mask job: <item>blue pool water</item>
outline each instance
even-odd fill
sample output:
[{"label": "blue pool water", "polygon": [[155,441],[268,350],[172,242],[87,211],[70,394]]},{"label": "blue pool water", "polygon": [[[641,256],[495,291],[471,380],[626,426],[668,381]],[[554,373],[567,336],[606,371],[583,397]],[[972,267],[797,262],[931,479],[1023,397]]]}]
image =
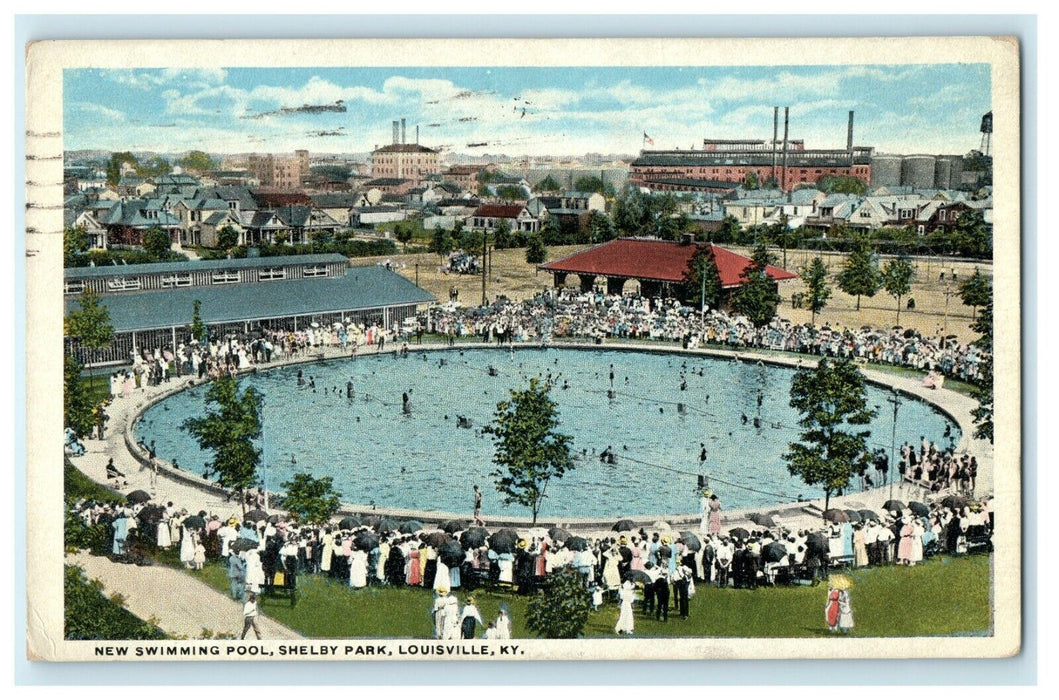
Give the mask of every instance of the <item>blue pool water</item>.
[{"label": "blue pool water", "polygon": [[[572,349],[477,350],[413,353],[404,359],[388,355],[281,368],[243,378],[240,386],[253,386],[265,395],[264,438],[268,487],[276,490],[298,470],[332,478],[344,502],[469,513],[473,506],[472,484],[483,487],[485,514],[528,515],[527,508],[504,505],[493,487],[492,440],[480,433],[510,389],[525,386],[530,376],[552,374],[564,432],[570,434],[580,458],[576,469],[550,485],[542,514],[573,517],[696,512],[700,442],[707,444],[710,481],[726,509],[774,504],[823,495],[788,474],[782,456],[789,442],[797,439],[797,413],[787,405],[793,369],[674,354]],[[195,387],[156,404],[145,413],[137,429],[138,438],[155,444],[158,456],[200,473],[209,456],[179,427],[185,418],[205,411],[204,387]],[[927,403],[905,399],[898,415],[897,446],[907,440],[918,447],[922,435],[944,447],[943,431],[950,421]],[[870,427],[872,447],[891,448],[892,414],[887,391],[869,385],[869,403],[880,408]],[[618,455],[617,465],[602,465],[597,457],[610,444]],[[412,415],[402,415],[403,392],[411,394]],[[457,428],[457,414],[470,418],[472,429]],[[613,364],[615,400],[606,397]],[[354,382],[355,399],[345,399],[346,381]],[[687,389],[681,390],[682,366],[686,366]],[[304,387],[296,382],[299,368],[307,379]],[[959,442],[959,428],[951,426],[953,441]]]}]

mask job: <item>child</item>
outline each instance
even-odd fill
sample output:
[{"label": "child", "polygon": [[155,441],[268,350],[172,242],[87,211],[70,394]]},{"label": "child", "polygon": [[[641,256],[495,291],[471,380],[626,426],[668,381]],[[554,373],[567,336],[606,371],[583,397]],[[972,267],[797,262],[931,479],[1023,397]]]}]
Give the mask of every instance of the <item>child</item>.
[{"label": "child", "polygon": [[593,609],[594,611],[598,611],[603,602],[603,593],[601,588],[597,585],[593,584],[590,590]]},{"label": "child", "polygon": [[205,548],[199,536],[195,535],[194,542],[195,540],[193,562],[195,570],[202,570],[205,560]]}]

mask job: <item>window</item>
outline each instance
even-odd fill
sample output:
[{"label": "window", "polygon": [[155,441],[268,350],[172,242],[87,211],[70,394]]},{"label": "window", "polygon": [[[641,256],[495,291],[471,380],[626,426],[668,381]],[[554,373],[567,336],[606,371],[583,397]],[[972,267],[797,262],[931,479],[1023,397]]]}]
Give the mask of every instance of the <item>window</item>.
[{"label": "window", "polygon": [[303,270],[303,277],[323,277],[328,275],[327,267],[322,265],[317,265],[313,266],[306,266]]},{"label": "window", "polygon": [[279,267],[272,267],[268,268],[262,268],[259,274],[259,281],[267,281],[282,280],[286,278],[286,272],[285,268]]},{"label": "window", "polygon": [[188,287],[192,285],[192,279],[190,273],[185,273],[181,274],[176,274],[169,276],[163,277],[161,281],[161,285],[163,288],[176,287]]},{"label": "window", "polygon": [[107,282],[108,291],[120,291],[137,290],[141,288],[141,282],[139,278],[113,278]]},{"label": "window", "polygon": [[66,281],[64,287],[64,294],[79,294],[83,292],[86,286],[84,280],[74,280],[72,281]]},{"label": "window", "polygon": [[211,279],[211,284],[231,284],[240,282],[239,272],[234,270],[214,272]]}]

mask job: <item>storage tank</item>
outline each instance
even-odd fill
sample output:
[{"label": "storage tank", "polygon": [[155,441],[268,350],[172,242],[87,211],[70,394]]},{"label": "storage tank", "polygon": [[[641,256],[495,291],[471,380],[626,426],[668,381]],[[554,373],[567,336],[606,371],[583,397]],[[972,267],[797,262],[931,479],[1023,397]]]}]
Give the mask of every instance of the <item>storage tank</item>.
[{"label": "storage tank", "polygon": [[934,177],[934,187],[940,189],[951,189],[951,160],[945,156],[938,156],[935,162]]},{"label": "storage tank", "polygon": [[901,173],[902,157],[898,155],[874,155],[871,160],[871,165],[870,186],[874,188],[882,186],[896,186],[901,184]]},{"label": "storage tank", "polygon": [[933,188],[936,158],[931,155],[909,155],[902,158],[901,171],[901,185],[909,187],[922,188]]},{"label": "storage tank", "polygon": [[963,172],[963,156],[957,155],[950,156],[947,156],[950,162],[950,185],[951,189],[957,189],[961,184]]}]

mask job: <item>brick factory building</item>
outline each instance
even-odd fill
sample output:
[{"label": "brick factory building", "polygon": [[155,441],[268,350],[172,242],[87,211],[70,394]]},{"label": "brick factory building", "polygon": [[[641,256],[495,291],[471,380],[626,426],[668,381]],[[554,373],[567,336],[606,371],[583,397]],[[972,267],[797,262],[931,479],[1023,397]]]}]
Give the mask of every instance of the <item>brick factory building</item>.
[{"label": "brick factory building", "polygon": [[394,135],[392,143],[381,147],[376,147],[371,156],[373,178],[404,179],[412,180],[414,186],[421,186],[427,176],[440,173],[440,153],[436,150],[423,146],[418,143],[409,143],[405,143],[405,124],[402,118],[399,128],[396,120],[393,124]]}]

